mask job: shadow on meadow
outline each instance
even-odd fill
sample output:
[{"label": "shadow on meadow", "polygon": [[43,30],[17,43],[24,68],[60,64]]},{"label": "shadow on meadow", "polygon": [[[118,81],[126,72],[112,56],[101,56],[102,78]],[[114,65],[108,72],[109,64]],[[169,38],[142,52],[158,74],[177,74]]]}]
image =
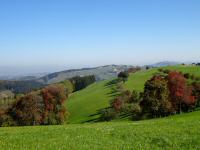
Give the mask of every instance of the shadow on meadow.
[{"label": "shadow on meadow", "polygon": [[118,79],[114,79],[110,81],[105,84],[106,89],[107,88],[110,88],[111,91],[106,94],[110,96],[108,97],[113,97],[111,98],[119,96],[120,94],[117,88],[117,83],[119,83],[119,80]]},{"label": "shadow on meadow", "polygon": [[[119,83],[119,80],[118,79],[114,79],[108,82],[104,85],[106,87],[104,88],[109,88],[110,90],[111,91],[106,94],[111,98],[110,100],[114,99],[115,98],[121,94],[117,88],[117,83]],[[107,108],[104,108],[97,110],[95,114],[90,115],[87,117],[91,117],[95,119],[91,119],[83,122],[81,123],[93,123],[102,122],[101,116],[101,112],[105,109],[111,108],[109,107],[105,107]],[[121,119],[126,118],[130,118],[132,114],[122,113],[116,118]]]}]

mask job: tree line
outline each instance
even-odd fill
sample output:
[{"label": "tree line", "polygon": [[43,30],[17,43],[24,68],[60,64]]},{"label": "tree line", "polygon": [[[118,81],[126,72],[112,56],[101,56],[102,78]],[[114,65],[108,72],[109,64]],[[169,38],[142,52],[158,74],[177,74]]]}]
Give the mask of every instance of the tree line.
[{"label": "tree line", "polygon": [[[31,91],[40,89],[48,85],[45,84],[34,80],[18,81],[8,81],[4,80],[6,81],[0,81],[0,91],[4,91],[9,90],[13,92],[15,94],[25,94],[31,92]],[[76,91],[80,90],[84,88],[90,84],[95,82],[95,76],[93,75],[89,75],[87,76],[82,76],[84,77],[77,76],[70,79],[69,80],[74,86],[74,91]]]},{"label": "tree line", "polygon": [[69,116],[69,112],[66,110],[65,103],[70,93],[84,88],[95,81],[95,77],[93,76],[86,76],[84,77],[75,77],[69,80],[63,81],[59,83],[46,86],[38,90],[35,90],[25,94],[18,96],[14,102],[14,103],[10,104],[9,107],[3,108],[0,109],[0,126],[20,126],[43,125],[54,125],[61,124],[65,122]]}]

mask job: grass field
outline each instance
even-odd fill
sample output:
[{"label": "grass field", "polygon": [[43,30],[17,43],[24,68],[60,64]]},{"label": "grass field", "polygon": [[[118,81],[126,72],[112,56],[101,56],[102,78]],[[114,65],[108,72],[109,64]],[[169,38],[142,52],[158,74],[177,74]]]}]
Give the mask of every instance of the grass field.
[{"label": "grass field", "polygon": [[109,100],[113,98],[117,94],[115,90],[115,84],[112,83],[113,80],[109,80],[111,81],[102,81],[91,85],[85,89],[84,89],[73,94],[72,95],[68,100],[66,104],[67,108],[70,113],[69,123],[80,123],[94,121],[99,118],[99,110],[103,108],[105,108],[109,106]]},{"label": "grass field", "polygon": [[[152,68],[154,69],[151,69],[147,71],[140,71],[132,74],[131,73],[129,78],[128,80],[125,84],[124,87],[127,89],[132,91],[133,90],[137,90],[135,91],[141,92],[143,91],[145,82],[149,79],[155,74],[159,72],[157,68]],[[165,69],[180,71],[183,73],[189,73],[194,75],[195,76],[200,77],[200,67],[198,66],[187,66],[180,65],[176,66],[162,67]]]},{"label": "grass field", "polygon": [[149,79],[156,73],[158,72],[158,69],[151,69],[147,71],[146,70],[137,72],[135,73],[130,74],[130,76],[128,80],[124,85],[125,89],[132,90],[130,91],[135,90],[137,90],[135,91],[141,92],[143,91],[145,82]]},{"label": "grass field", "polygon": [[[66,104],[69,112],[70,112],[70,116],[69,123],[81,123],[91,121],[91,122],[97,120],[99,116],[98,113],[99,110],[109,106],[109,101],[114,98],[117,94],[116,92],[115,94],[115,84],[110,83],[112,80],[108,81],[103,81],[93,84],[85,89],[77,92],[72,95],[68,100]],[[157,68],[156,68],[145,71],[140,71],[133,74],[130,74],[130,76],[128,80],[124,85],[125,89],[132,90],[130,91],[135,90],[139,92],[143,91],[144,85],[147,80],[151,78],[154,74],[159,72]],[[164,67],[166,69],[182,71],[184,73],[188,73],[193,74],[196,76],[200,76],[200,67],[194,66],[186,66],[178,65],[180,66]]]},{"label": "grass field", "polygon": [[135,149],[154,150],[158,149],[181,150],[185,150],[200,149],[200,111],[174,116],[166,118],[149,120],[134,122],[112,122],[106,123],[84,124],[75,124],[55,126],[46,126],[24,127],[20,127],[0,128],[0,149],[11,149],[15,150],[20,149],[28,149],[26,150],[35,149],[59,149],[80,150],[97,149],[102,150]]}]

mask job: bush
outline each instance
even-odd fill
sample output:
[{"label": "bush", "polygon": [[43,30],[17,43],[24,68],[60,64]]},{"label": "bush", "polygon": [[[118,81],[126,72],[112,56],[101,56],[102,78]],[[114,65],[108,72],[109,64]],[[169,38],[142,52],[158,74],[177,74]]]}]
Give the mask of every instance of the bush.
[{"label": "bush", "polygon": [[158,70],[159,72],[163,72],[164,71],[163,68],[159,68]]},{"label": "bush", "polygon": [[115,98],[111,103],[111,106],[115,111],[120,112],[122,110],[122,106],[123,102],[122,101],[124,100],[120,97]]},{"label": "bush", "polygon": [[167,69],[166,69],[162,71],[166,74],[167,74],[171,71]]},{"label": "bush", "polygon": [[200,77],[195,77],[196,82],[197,81],[200,81]]},{"label": "bush", "polygon": [[126,90],[122,92],[120,97],[121,101],[123,101],[125,103],[130,103],[131,101],[132,95],[131,91],[127,90]]},{"label": "bush", "polygon": [[65,118],[66,108],[65,110],[64,103],[67,98],[66,96],[66,92],[63,86],[59,85],[52,85],[43,89],[41,92],[42,97],[44,101],[44,105],[43,122],[45,124],[62,124],[64,122]]},{"label": "bush", "polygon": [[70,94],[74,91],[74,86],[71,81],[67,80],[63,81],[58,84],[65,86],[64,87],[66,91],[67,96]]},{"label": "bush", "polygon": [[195,95],[196,99],[196,107],[200,107],[200,83],[196,82],[194,83],[193,84],[193,88],[194,86],[193,91],[193,95]]},{"label": "bush", "polygon": [[6,127],[15,126],[16,124],[12,117],[5,112],[3,111],[1,111],[0,114],[0,127]]},{"label": "bush", "polygon": [[31,93],[26,95],[22,97],[14,103],[10,109],[9,108],[9,113],[17,123],[19,125],[38,125],[42,124],[42,117],[44,110],[44,103],[42,97],[40,96],[35,92],[36,93]]},{"label": "bush", "polygon": [[141,109],[139,104],[138,103],[132,104],[134,103],[129,104],[131,103],[127,103],[125,104],[124,104],[123,108],[123,112],[125,112],[129,114],[133,114],[131,115],[135,116],[141,112]]},{"label": "bush", "polygon": [[184,76],[187,80],[188,79],[190,78],[190,74],[189,73],[185,73]]},{"label": "bush", "polygon": [[118,114],[113,108],[105,108],[107,109],[103,109],[101,112],[101,117],[99,118],[103,121],[110,121],[116,118]]},{"label": "bush", "polygon": [[190,79],[193,80],[195,80],[195,76],[192,74],[191,76],[190,74]]},{"label": "bush", "polygon": [[131,101],[129,102],[134,103],[139,103],[140,99],[140,96],[138,92],[134,90],[132,92]]}]

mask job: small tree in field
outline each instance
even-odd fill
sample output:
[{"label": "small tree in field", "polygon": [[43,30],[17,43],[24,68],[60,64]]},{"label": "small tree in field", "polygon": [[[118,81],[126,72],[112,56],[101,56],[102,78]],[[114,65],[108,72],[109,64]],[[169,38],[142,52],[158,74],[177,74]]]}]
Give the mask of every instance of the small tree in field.
[{"label": "small tree in field", "polygon": [[118,78],[122,80],[124,82],[126,82],[129,76],[129,73],[125,71],[124,72],[120,72],[118,75]]}]

